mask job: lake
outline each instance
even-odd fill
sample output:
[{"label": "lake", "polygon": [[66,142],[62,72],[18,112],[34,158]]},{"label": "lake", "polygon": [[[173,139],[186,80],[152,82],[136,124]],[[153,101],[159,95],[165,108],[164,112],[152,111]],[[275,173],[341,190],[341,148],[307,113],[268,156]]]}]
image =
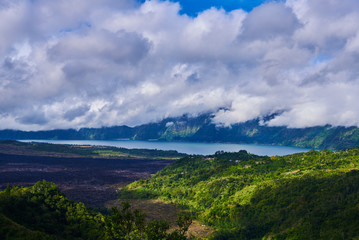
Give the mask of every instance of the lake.
[{"label": "lake", "polygon": [[310,149],[305,148],[281,146],[267,145],[245,144],[217,143],[204,143],[182,142],[170,142],[148,141],[117,140],[18,140],[25,142],[41,142],[57,144],[85,145],[104,146],[110,146],[126,148],[131,149],[146,149],[169,150],[175,150],[182,153],[190,154],[194,154],[209,155],[213,154],[217,151],[234,152],[241,150],[245,150],[250,153],[258,155],[266,155],[270,156],[274,155],[281,156],[296,153],[309,151]]}]

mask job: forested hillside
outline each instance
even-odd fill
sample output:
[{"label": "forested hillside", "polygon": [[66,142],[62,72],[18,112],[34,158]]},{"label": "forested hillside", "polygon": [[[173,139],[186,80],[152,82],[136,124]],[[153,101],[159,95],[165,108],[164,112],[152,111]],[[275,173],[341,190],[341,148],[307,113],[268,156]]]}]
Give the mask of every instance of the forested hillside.
[{"label": "forested hillside", "polygon": [[212,156],[188,156],[168,166],[150,179],[137,181],[129,185],[120,193],[120,197],[125,199],[134,198],[158,198],[164,201],[169,201],[192,211],[193,215],[204,223],[215,227],[217,231],[212,239],[351,239],[359,237],[359,148],[345,151],[312,151],[280,157],[265,157],[253,155],[243,151],[236,153],[228,153],[218,152]]},{"label": "forested hillside", "polygon": [[97,128],[84,128],[77,130],[73,129],[29,132],[13,130],[0,130],[0,139],[58,139],[71,140],[75,139],[80,140],[108,140],[119,139],[173,141],[208,142],[246,143],[294,146],[309,148],[335,150],[350,148],[359,146],[359,128],[355,127],[340,127],[324,126],[296,129],[284,127],[270,127],[265,125],[267,119],[256,119],[242,123],[235,124],[229,127],[217,126],[212,122],[211,115],[207,114],[196,117],[183,116],[178,118],[168,118],[156,123],[150,123],[134,127],[120,126]]},{"label": "forested hillside", "polygon": [[[216,230],[211,239],[352,239],[359,238],[359,148],[340,151],[312,151],[279,157],[275,156],[258,156],[242,151],[235,153],[218,152],[210,156],[188,155],[176,161],[151,177],[134,182],[123,189],[118,195],[123,199],[158,199],[165,202],[171,202],[182,208],[204,224],[212,227]],[[0,192],[0,236],[6,239],[42,239],[124,239],[129,236],[149,236],[144,239],[156,239],[161,236],[166,239],[185,239],[184,234],[190,222],[188,218],[180,218],[180,230],[174,233],[167,232],[168,224],[163,222],[154,222],[150,224],[143,222],[141,215],[134,212],[126,205],[119,209],[112,209],[112,216],[87,209],[84,204],[71,201],[64,196],[54,184],[47,182],[40,182],[31,187],[8,187]],[[59,152],[70,154],[87,154],[94,150],[59,145]],[[23,148],[30,147],[37,152],[46,153],[58,145],[38,145],[24,144]],[[111,156],[124,154],[113,149],[102,149],[98,154]],[[125,228],[121,221],[131,216],[130,227]],[[148,154],[142,150],[138,154]]]},{"label": "forested hillside", "polygon": [[44,181],[36,183],[33,187],[12,187],[8,186],[5,190],[0,191],[0,238],[6,240],[20,239],[33,240],[63,240],[67,239],[86,240],[100,240],[141,239],[156,240],[160,239],[177,240],[185,240],[190,238],[185,235],[192,220],[186,215],[179,216],[178,221],[178,229],[168,232],[170,225],[164,221],[157,221],[145,222],[145,217],[140,211],[131,209],[129,203],[125,203],[119,208],[113,207],[110,214],[103,214],[89,209],[82,203],[78,203],[71,201],[63,195],[55,184]]}]

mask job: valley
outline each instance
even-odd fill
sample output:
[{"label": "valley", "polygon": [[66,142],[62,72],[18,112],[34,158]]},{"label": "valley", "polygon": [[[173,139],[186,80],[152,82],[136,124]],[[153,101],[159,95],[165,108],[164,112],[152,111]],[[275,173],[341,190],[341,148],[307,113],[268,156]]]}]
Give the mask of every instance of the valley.
[{"label": "valley", "polygon": [[[238,152],[227,152],[219,151],[212,155],[185,155],[172,151],[137,149],[133,150],[100,146],[79,146],[1,141],[0,146],[0,185],[3,190],[0,195],[6,201],[7,193],[27,192],[40,184],[55,188],[49,183],[39,181],[44,180],[54,182],[65,196],[76,202],[83,202],[88,207],[96,207],[102,209],[130,204],[132,209],[140,209],[146,216],[146,222],[165,220],[172,225],[176,225],[176,214],[189,214],[193,221],[187,232],[201,239],[354,239],[359,236],[358,219],[359,188],[357,183],[359,178],[359,149],[355,148],[339,151],[311,151],[283,156],[258,156],[242,150]],[[16,216],[11,213],[2,216],[10,225],[0,225],[0,231],[8,232],[10,228],[17,228],[15,222]],[[104,232],[102,225],[107,223],[94,218],[94,224]],[[15,186],[28,186],[24,191],[17,187],[7,188],[8,184]],[[50,200],[61,205],[62,201],[57,199]],[[40,193],[48,197],[47,190]],[[104,219],[114,216],[105,214]],[[83,234],[89,234],[91,230],[86,230]],[[170,232],[179,229],[171,228]]]}]

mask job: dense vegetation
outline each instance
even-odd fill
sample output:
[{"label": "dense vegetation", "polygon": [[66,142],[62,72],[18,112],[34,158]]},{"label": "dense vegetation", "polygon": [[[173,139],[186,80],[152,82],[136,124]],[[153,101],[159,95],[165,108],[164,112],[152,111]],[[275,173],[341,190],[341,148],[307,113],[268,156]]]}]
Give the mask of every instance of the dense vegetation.
[{"label": "dense vegetation", "polygon": [[74,239],[99,240],[142,239],[155,240],[162,239],[185,240],[189,238],[185,235],[188,228],[191,223],[191,219],[186,215],[180,215],[177,222],[179,228],[168,233],[170,227],[168,223],[164,221],[157,221],[145,222],[144,216],[140,211],[131,209],[129,203],[125,203],[119,208],[113,207],[111,215],[104,215],[96,211],[87,209],[83,203],[77,203],[69,200],[61,193],[56,185],[49,182],[44,181],[36,183],[33,187],[12,187],[8,186],[5,190],[0,191],[0,239],[25,239],[29,240],[54,239]]},{"label": "dense vegetation", "polygon": [[212,116],[208,114],[204,114],[194,118],[192,117],[184,116],[177,118],[168,118],[156,123],[151,123],[133,127],[121,126],[97,128],[84,128],[77,130],[76,129],[28,132],[13,130],[0,130],[0,139],[62,139],[69,140],[73,139],[80,140],[106,140],[121,139],[144,140],[177,141],[208,142],[255,143],[305,147],[309,148],[335,150],[355,147],[359,145],[359,128],[355,127],[340,127],[324,126],[296,129],[284,127],[271,127],[264,125],[271,117],[260,119],[256,119],[242,123],[235,124],[230,127],[220,127],[213,124],[211,120]]},{"label": "dense vegetation", "polygon": [[120,193],[120,197],[127,199],[132,198],[158,198],[166,201],[170,201],[190,210],[199,219],[206,224],[214,226],[218,231],[211,238],[216,239],[348,239],[359,238],[359,148],[343,151],[312,151],[280,157],[276,156],[269,157],[252,155],[244,151],[233,153],[218,152],[212,156],[188,156],[168,166],[150,179],[137,181],[129,185]]}]

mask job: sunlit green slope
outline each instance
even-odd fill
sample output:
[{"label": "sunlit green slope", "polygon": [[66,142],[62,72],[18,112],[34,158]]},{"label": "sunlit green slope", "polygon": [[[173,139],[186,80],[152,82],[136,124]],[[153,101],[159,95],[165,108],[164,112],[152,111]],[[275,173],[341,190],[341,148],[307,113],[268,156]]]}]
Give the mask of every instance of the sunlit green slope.
[{"label": "sunlit green slope", "polygon": [[150,179],[135,182],[126,187],[121,193],[121,198],[158,198],[175,203],[191,210],[195,216],[206,224],[213,226],[218,230],[213,239],[351,239],[359,237],[359,148],[346,151],[313,151],[280,157],[261,157],[241,151],[237,153],[218,153],[212,156],[188,156],[168,166]]}]

